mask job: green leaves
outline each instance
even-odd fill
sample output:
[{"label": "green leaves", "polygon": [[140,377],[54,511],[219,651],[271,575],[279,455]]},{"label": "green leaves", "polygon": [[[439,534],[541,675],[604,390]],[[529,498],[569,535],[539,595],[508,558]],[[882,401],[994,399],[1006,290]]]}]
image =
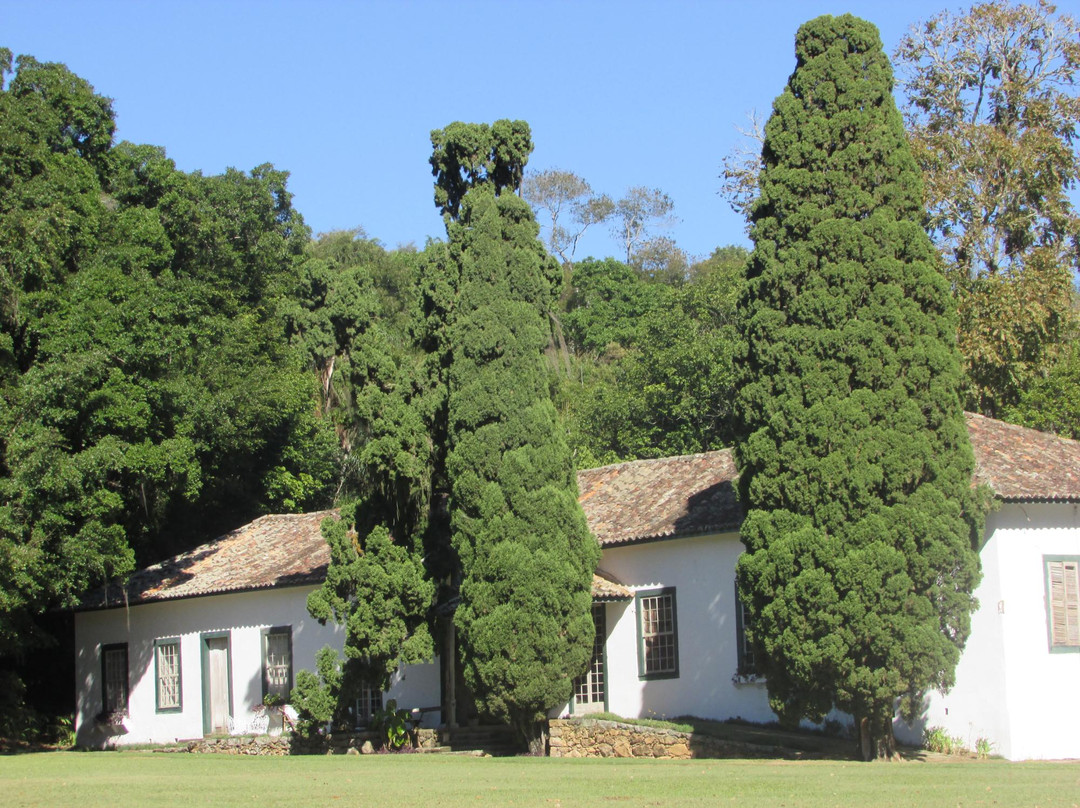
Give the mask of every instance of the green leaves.
[{"label": "green leaves", "polygon": [[945,272],[957,300],[960,313],[959,341],[967,372],[966,406],[987,415],[998,416],[1018,403],[1022,390],[1042,377],[1065,354],[1076,330],[1075,289],[1080,221],[1069,192],[1080,178],[1076,139],[1080,118],[1080,101],[1074,88],[1080,63],[1080,25],[1047,2],[1011,5],[1000,0],[978,4],[960,16],[944,12],[914,28],[897,49],[896,57],[906,65],[907,124],[914,154],[926,179],[925,197],[930,232],[942,253]]},{"label": "green leaves", "polygon": [[590,584],[599,553],[578,504],[571,457],[557,429],[555,409],[549,397],[542,353],[547,343],[547,314],[563,278],[537,239],[538,229],[526,204],[513,195],[496,196],[490,185],[481,183],[470,189],[461,201],[459,219],[448,224],[450,258],[456,266],[457,293],[453,313],[445,332],[448,353],[446,474],[451,486],[451,540],[461,564],[461,601],[455,614],[467,681],[483,710],[513,724],[529,740],[548,709],[569,699],[572,678],[587,668],[592,638]]},{"label": "green leaves", "polygon": [[516,193],[522,185],[525,166],[533,148],[530,128],[526,122],[501,119],[492,125],[455,122],[442,129],[431,131],[432,154],[430,162],[435,179],[435,204],[448,222],[458,218],[461,203],[468,190],[481,184],[490,184],[496,196],[506,189]]},{"label": "green leaves", "polygon": [[338,451],[330,425],[316,414],[314,381],[282,342],[278,310],[309,235],[286,190],[286,175],[267,166],[212,178],[179,173],[160,148],[123,144],[113,148],[111,103],[63,67],[24,57],[0,98],[0,184],[6,189],[0,208],[0,546],[10,565],[0,572],[0,653],[9,653],[31,614],[54,605],[71,605],[81,591],[127,573],[136,564],[160,559],[267,509],[302,509],[327,500],[338,472]]},{"label": "green leaves", "polygon": [[966,442],[959,395],[961,375],[954,339],[955,317],[922,221],[919,177],[891,97],[892,74],[873,26],[849,16],[817,18],[799,29],[796,48],[799,62],[765,130],[761,192],[751,215],[755,247],[738,312],[745,344],[735,362],[739,440],[736,445],[741,498],[748,511],[741,534],[748,551],[737,564],[740,595],[751,614],[753,642],[761,652],[772,706],[785,721],[820,719],[834,707],[853,713],[883,756],[891,754],[893,705],[902,695],[910,700],[930,687],[947,685],[966,637],[979,566],[968,535],[981,516],[969,489],[974,459]]}]

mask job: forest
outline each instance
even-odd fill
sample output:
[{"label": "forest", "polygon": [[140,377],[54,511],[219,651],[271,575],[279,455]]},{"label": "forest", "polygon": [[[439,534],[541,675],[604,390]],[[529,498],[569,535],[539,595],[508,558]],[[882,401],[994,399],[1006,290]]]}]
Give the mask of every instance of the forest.
[{"label": "forest", "polygon": [[[78,605],[80,594],[241,525],[260,514],[341,506],[367,549],[363,564],[343,562],[308,608],[324,619],[350,620],[350,639],[369,679],[382,680],[399,661],[431,654],[424,613],[447,582],[469,596],[457,619],[476,660],[497,657],[498,635],[469,604],[529,585],[529,570],[547,553],[573,556],[542,631],[587,636],[588,580],[596,556],[572,493],[572,469],[729,447],[747,430],[748,280],[762,265],[742,246],[720,245],[704,260],[691,260],[662,232],[674,205],[662,190],[632,185],[622,200],[599,194],[571,170],[528,171],[532,137],[526,122],[452,123],[431,133],[434,198],[448,233],[418,248],[389,249],[362,228],[313,235],[291,200],[287,170],[267,164],[213,176],[179,171],[163,147],[115,141],[112,102],[65,66],[0,49],[0,613],[1,735],[33,717],[17,675],[26,656],[55,642],[41,616]],[[1076,349],[1080,223],[1073,200],[1078,178],[1080,26],[1048,5],[1012,6],[997,1],[913,30],[891,59],[907,69],[897,89],[907,144],[922,176],[924,221],[954,313],[962,408],[1080,440],[1080,350]],[[753,222],[766,220],[762,181],[783,140],[766,133],[743,154],[716,155],[718,189]],[[391,571],[400,612],[400,637],[377,651],[350,611],[354,593],[373,579],[368,565]],[[490,517],[491,484],[506,489],[502,530],[533,515],[536,537],[499,550]],[[577,257],[576,242],[588,227],[610,228],[626,249],[617,256]],[[523,728],[544,705],[493,693],[489,709]],[[567,673],[584,667],[588,657],[573,651],[559,661]],[[337,560],[350,552],[343,528],[330,540]],[[546,524],[573,525],[553,549]],[[477,662],[471,682],[504,677]],[[516,469],[486,478],[501,461]],[[453,502],[445,521],[435,503]],[[480,562],[500,557],[498,571]]]}]

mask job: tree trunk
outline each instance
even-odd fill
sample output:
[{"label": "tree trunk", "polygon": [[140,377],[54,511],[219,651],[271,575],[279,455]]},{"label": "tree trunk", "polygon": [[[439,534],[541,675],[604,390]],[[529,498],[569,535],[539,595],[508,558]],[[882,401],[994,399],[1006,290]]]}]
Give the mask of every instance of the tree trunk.
[{"label": "tree trunk", "polygon": [[548,735],[546,720],[536,721],[527,719],[520,721],[514,721],[513,725],[518,735],[524,743],[529,755],[534,756],[546,756]]},{"label": "tree trunk", "polygon": [[859,751],[860,756],[863,761],[879,760],[884,761],[898,761],[900,757],[896,749],[895,735],[893,731],[891,711],[878,710],[869,715],[857,716],[856,721],[858,729]]}]

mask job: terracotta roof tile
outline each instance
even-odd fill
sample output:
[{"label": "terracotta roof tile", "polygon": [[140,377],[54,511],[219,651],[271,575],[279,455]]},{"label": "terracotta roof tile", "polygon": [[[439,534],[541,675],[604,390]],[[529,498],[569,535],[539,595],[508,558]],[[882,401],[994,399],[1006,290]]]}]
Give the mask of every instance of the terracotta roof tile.
[{"label": "terracotta roof tile", "polygon": [[650,539],[737,529],[742,519],[742,512],[736,500],[732,483],[737,475],[730,449],[706,453],[617,464],[579,472],[578,479],[581,503],[591,530],[603,547]]},{"label": "terracotta roof tile", "polygon": [[967,423],[976,459],[975,479],[989,485],[996,495],[1006,501],[1080,501],[1080,442],[973,414],[966,413]]},{"label": "terracotta roof tile", "polygon": [[[730,449],[699,454],[616,464],[578,472],[580,498],[589,526],[602,546],[614,546],[657,539],[737,530],[743,516],[732,485],[737,475]],[[330,556],[319,526],[325,517],[338,517],[334,509],[314,513],[265,516],[196,549],[134,573],[129,580],[127,603],[136,603],[319,582],[324,579]],[[989,485],[1005,501],[1059,500],[1080,502],[1080,443],[975,415],[966,415],[976,459],[976,480]],[[600,571],[593,579],[593,596],[600,600],[632,597],[631,591]],[[124,593],[119,587],[87,594],[81,608],[99,608],[124,604]]]},{"label": "terracotta roof tile", "polygon": [[[321,522],[328,517],[337,518],[337,510],[300,514],[267,515],[195,549],[133,573],[128,582],[127,603],[140,603],[238,591],[244,591],[308,583],[318,583],[324,579],[329,561],[329,548],[321,534]],[[122,588],[112,587],[107,590],[97,590],[83,598],[82,608],[98,608],[122,605],[125,601]]]},{"label": "terracotta roof tile", "polygon": [[593,600],[597,602],[610,602],[628,600],[632,599],[634,595],[632,590],[625,586],[609,573],[598,569],[594,575],[591,589]]}]

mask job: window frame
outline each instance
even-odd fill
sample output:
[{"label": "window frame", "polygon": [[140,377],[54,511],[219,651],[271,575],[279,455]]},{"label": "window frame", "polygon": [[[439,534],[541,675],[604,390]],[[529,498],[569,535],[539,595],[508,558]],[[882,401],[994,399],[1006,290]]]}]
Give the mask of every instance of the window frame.
[{"label": "window frame", "polygon": [[267,662],[267,656],[269,637],[274,635],[287,637],[288,653],[288,681],[284,698],[287,704],[295,687],[294,676],[295,667],[294,662],[292,632],[292,625],[266,627],[261,631],[260,642],[261,652],[262,696],[264,700],[270,692],[269,673]]},{"label": "window frame", "polygon": [[[362,681],[358,688],[354,706],[355,713],[353,722],[355,729],[371,729],[374,722],[376,712],[383,709],[386,701],[384,692],[374,685]],[[374,695],[378,695],[378,707],[366,713],[361,710],[361,703],[365,701],[368,706],[374,704]]]},{"label": "window frame", "polygon": [[753,681],[760,676],[756,655],[747,635],[746,631],[749,615],[743,602],[738,593],[738,587],[736,581],[735,590],[736,639],[737,661],[736,678],[745,681]]},{"label": "window frame", "polygon": [[[593,649],[593,655],[590,660],[590,666],[586,673],[574,679],[573,690],[569,702],[569,713],[574,716],[578,711],[578,690],[581,683],[589,680],[592,675],[593,661],[596,657],[597,650],[599,650],[599,660],[603,678],[601,686],[603,694],[602,710],[607,713],[609,706],[609,676],[607,646],[607,602],[600,601],[592,604],[591,613],[593,617],[595,635]],[[598,703],[590,701],[581,703],[582,709]],[[583,712],[584,716],[589,712]]]},{"label": "window frame", "polygon": [[[183,709],[183,700],[182,645],[180,636],[155,639],[154,644],[154,672],[155,694],[155,708],[157,713],[181,713]],[[176,648],[176,678],[177,704],[173,706],[162,706],[161,699],[161,685],[160,648],[173,644]]]},{"label": "window frame", "polygon": [[[680,678],[676,587],[671,586],[637,591],[635,595],[635,608],[636,614],[639,679],[647,681]],[[671,616],[671,627],[673,667],[669,669],[648,671],[646,641],[644,630],[644,608],[643,601],[648,598],[670,598]]]},{"label": "window frame", "polygon": [[[1048,650],[1051,654],[1068,653],[1080,653],[1080,625],[1077,629],[1078,638],[1076,643],[1070,643],[1068,636],[1069,591],[1067,584],[1068,569],[1065,565],[1072,564],[1076,566],[1073,575],[1077,618],[1080,618],[1080,555],[1044,555],[1042,560],[1044,576]],[[1065,642],[1055,644],[1054,606],[1051,579],[1051,568],[1052,564],[1061,564],[1065,589],[1063,594],[1066,623],[1065,629],[1066,635]]]},{"label": "window frame", "polygon": [[[100,649],[102,680],[101,688],[102,714],[108,714],[114,712],[121,712],[124,716],[129,716],[130,688],[130,659],[128,643],[117,643],[101,644]],[[113,710],[109,708],[109,677],[108,662],[109,654],[116,651],[123,651],[123,668],[124,674],[123,683],[123,707],[119,710]]]}]

